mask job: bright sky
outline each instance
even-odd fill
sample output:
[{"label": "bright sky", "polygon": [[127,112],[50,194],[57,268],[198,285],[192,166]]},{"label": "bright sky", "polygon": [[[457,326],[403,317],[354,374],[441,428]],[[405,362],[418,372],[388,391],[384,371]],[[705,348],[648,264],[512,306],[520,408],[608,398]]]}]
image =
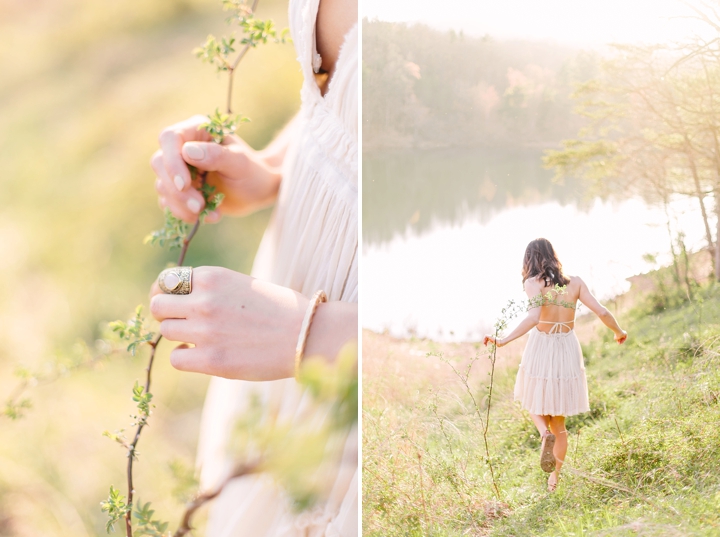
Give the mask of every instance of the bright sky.
[{"label": "bright sky", "polygon": [[363,0],[361,4],[364,17],[397,22],[421,22],[440,29],[461,29],[470,35],[486,35],[502,38],[552,39],[559,42],[583,45],[601,45],[613,42],[657,42],[672,41],[697,33],[714,37],[718,35],[703,23],[677,17],[692,14],[691,9],[678,0],[485,0]]}]

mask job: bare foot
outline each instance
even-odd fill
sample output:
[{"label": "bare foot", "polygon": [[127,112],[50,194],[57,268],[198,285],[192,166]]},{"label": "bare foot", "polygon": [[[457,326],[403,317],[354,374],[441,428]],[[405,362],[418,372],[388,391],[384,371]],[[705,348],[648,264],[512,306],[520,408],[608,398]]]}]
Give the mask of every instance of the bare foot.
[{"label": "bare foot", "polygon": [[558,476],[557,471],[553,471],[549,474],[548,481],[548,490],[549,492],[553,492],[556,490],[558,482]]}]

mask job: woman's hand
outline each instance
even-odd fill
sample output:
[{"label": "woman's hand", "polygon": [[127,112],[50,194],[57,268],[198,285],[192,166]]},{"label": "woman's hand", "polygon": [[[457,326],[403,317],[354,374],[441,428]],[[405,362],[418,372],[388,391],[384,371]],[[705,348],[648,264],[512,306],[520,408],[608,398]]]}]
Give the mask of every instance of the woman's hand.
[{"label": "woman's hand", "polygon": [[505,344],[502,339],[497,339],[493,336],[489,335],[486,335],[483,340],[483,345],[486,346],[490,343],[494,344],[498,347],[501,347],[505,345]]},{"label": "woman's hand", "polygon": [[[206,116],[194,116],[187,120],[164,129],[159,136],[160,148],[153,156],[150,163],[157,176],[155,185],[160,197],[160,206],[169,208],[174,216],[188,222],[196,221],[205,204],[201,194],[197,189],[200,183],[192,184],[188,164],[208,173],[206,181],[226,196],[218,210],[221,214],[242,215],[263,207],[273,202],[277,194],[281,178],[280,170],[272,166],[262,153],[255,151],[237,136],[227,136],[222,145],[214,143],[208,133],[197,127],[208,121]],[[207,216],[208,223],[220,220],[220,214],[212,213]]]},{"label": "woman's hand", "polygon": [[284,287],[259,280],[243,274],[219,267],[198,267],[193,270],[192,291],[189,295],[162,294],[156,282],[149,308],[156,319],[161,322],[160,331],[164,338],[194,345],[179,345],[170,355],[171,364],[179,370],[196,372],[229,378],[249,380],[274,380],[293,376],[295,350],[302,323],[309,301],[301,294]]},{"label": "woman's hand", "polygon": [[623,344],[627,339],[628,335],[626,331],[622,330],[619,331],[621,332],[616,332],[614,337],[615,341],[619,344]]}]

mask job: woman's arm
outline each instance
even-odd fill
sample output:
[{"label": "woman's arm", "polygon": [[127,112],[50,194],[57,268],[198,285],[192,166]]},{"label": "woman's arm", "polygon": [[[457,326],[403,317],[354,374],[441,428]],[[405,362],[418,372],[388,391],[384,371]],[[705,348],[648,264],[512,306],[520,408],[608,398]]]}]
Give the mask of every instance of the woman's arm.
[{"label": "woman's arm", "polygon": [[[537,325],[540,319],[540,315],[541,311],[539,306],[530,309],[527,315],[509,335],[504,338],[496,340],[494,336],[486,335],[482,343],[486,345],[491,342],[501,347],[518,338],[525,334]],[[539,282],[532,280],[526,280],[524,285],[525,291],[529,299],[542,295],[542,288]]]},{"label": "woman's arm", "polygon": [[627,338],[627,332],[621,329],[615,318],[609,310],[601,304],[592,294],[584,281],[578,277],[580,284],[580,289],[579,300],[594,313],[595,313],[606,326],[612,330],[615,335],[614,339],[620,344],[624,343]]},{"label": "woman's arm", "polygon": [[[223,268],[215,267],[198,267],[193,270],[191,294],[185,295],[162,294],[156,282],[153,288],[150,309],[156,320],[160,321],[160,332],[167,340],[184,342],[170,353],[171,364],[177,369],[242,380],[275,380],[294,376],[295,351],[303,320],[309,304],[308,298],[290,289]],[[306,357],[320,355],[333,362],[344,344],[357,339],[358,313],[357,304],[334,301],[319,305],[309,331],[305,352]]]}]

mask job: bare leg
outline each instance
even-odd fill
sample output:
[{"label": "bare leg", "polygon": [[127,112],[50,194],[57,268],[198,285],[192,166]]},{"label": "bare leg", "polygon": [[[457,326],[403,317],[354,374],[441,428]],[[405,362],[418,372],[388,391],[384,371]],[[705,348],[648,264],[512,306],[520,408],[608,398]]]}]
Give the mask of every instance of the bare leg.
[{"label": "bare leg", "polygon": [[565,416],[554,416],[550,418],[549,426],[551,430],[556,437],[555,446],[553,451],[557,461],[556,465],[556,469],[559,473],[565,458],[568,446],[567,431],[565,427]]},{"label": "bare leg", "polygon": [[548,482],[548,490],[551,492],[555,490],[563,463],[566,455],[568,445],[567,432],[565,425],[565,416],[551,416],[549,422],[549,426],[556,438],[553,453],[556,459],[556,470],[549,475]]},{"label": "bare leg", "polygon": [[545,416],[530,414],[532,420],[536,426],[541,436],[542,436],[549,427],[551,418],[551,416]]}]

